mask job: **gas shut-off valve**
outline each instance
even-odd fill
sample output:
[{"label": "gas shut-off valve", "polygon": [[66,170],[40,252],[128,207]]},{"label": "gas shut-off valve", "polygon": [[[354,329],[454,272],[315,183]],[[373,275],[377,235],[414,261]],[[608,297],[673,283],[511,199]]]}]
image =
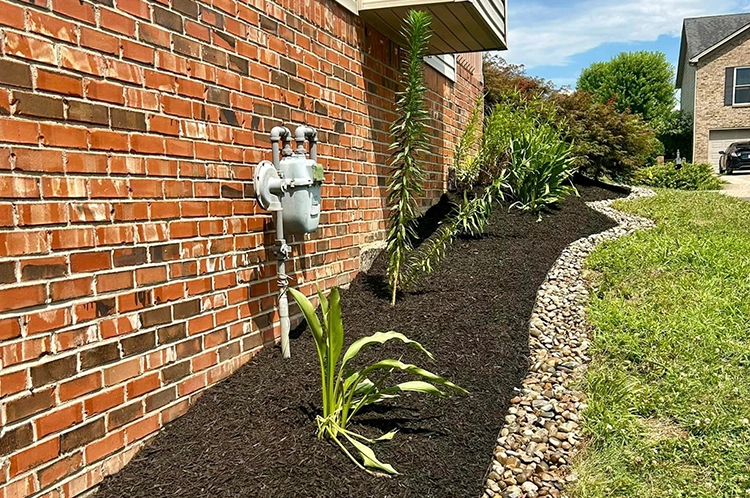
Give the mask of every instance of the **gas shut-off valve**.
[{"label": "gas shut-off valve", "polygon": [[[256,199],[262,208],[275,214],[276,244],[274,250],[277,260],[277,275],[279,287],[279,313],[281,333],[281,347],[284,358],[290,357],[289,333],[290,327],[287,292],[288,282],[285,264],[291,253],[291,248],[286,242],[286,235],[301,235],[315,232],[319,224],[321,205],[321,186],[324,180],[323,167],[317,163],[317,131],[307,126],[298,126],[293,136],[287,127],[274,127],[271,132],[272,162],[263,161],[256,166],[254,181]],[[309,142],[309,156],[304,143]],[[296,148],[292,149],[292,139],[296,144]]]}]

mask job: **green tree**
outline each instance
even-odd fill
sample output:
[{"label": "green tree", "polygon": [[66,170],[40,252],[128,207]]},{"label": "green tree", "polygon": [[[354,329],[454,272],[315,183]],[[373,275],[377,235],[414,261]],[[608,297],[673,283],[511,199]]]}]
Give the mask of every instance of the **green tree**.
[{"label": "green tree", "polygon": [[665,54],[661,52],[638,51],[621,53],[608,62],[595,63],[583,70],[578,82],[578,89],[592,94],[599,103],[613,103],[620,112],[628,110],[643,117],[648,122],[664,120],[668,119],[675,105],[674,84],[674,68],[668,61]]},{"label": "green tree", "polygon": [[402,60],[402,74],[401,79],[405,89],[398,94],[396,105],[397,118],[391,127],[392,136],[388,201],[391,211],[390,218],[391,224],[386,243],[386,250],[388,257],[388,278],[392,293],[392,304],[395,305],[397,292],[408,253],[413,249],[412,241],[415,237],[414,226],[419,213],[418,199],[423,193],[424,172],[420,163],[420,157],[426,153],[429,143],[425,128],[429,116],[426,106],[426,90],[423,62],[431,34],[431,16],[426,12],[410,10],[405,18],[402,33],[406,41],[405,56]]}]

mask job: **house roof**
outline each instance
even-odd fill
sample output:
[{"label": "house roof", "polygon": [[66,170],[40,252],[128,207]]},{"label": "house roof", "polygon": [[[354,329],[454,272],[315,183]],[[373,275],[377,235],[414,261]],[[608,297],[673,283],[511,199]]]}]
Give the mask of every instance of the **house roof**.
[{"label": "house roof", "polygon": [[690,18],[685,19],[683,25],[682,40],[677,78],[677,87],[681,89],[683,69],[685,64],[695,58],[703,55],[717,48],[737,34],[750,26],[750,13],[721,15]]}]

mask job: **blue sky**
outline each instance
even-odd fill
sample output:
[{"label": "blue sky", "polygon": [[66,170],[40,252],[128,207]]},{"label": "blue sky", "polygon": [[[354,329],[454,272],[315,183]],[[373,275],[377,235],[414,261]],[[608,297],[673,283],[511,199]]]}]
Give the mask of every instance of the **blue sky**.
[{"label": "blue sky", "polygon": [[750,12],[750,0],[508,0],[508,51],[500,54],[510,62],[525,65],[529,74],[551,80],[558,86],[574,86],[581,70],[593,62],[608,60],[621,51],[656,50],[665,52],[672,63],[676,64],[678,59],[682,20],[686,17],[742,12]]}]

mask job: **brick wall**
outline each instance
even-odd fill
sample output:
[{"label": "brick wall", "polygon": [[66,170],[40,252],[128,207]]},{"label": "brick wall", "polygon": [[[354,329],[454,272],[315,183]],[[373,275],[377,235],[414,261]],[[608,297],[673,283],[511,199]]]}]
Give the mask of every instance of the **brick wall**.
[{"label": "brick wall", "polygon": [[[383,238],[388,131],[397,84],[398,48],[332,1],[188,0],[0,0],[0,363],[0,498],[34,495],[67,498],[81,493],[123,466],[149,436],[186,411],[202,390],[232,373],[260,347],[273,344],[278,333],[275,308],[275,268],[265,244],[273,240],[269,216],[259,210],[251,196],[253,164],[271,155],[267,134],[274,125],[307,123],[320,131],[319,157],[327,172],[319,234],[295,241],[294,279],[305,282],[319,281],[326,287],[349,282],[358,272],[360,247]],[[466,121],[480,86],[476,57],[460,58],[455,85],[428,68],[433,154],[429,159],[426,206],[442,192],[458,126]]]},{"label": "brick wall", "polygon": [[750,66],[750,35],[743,34],[719,48],[700,61],[697,68],[696,81],[696,88],[694,161],[699,162],[711,162],[709,158],[709,138],[711,130],[738,128],[750,128],[750,106],[724,106],[725,78],[725,71],[727,67]]}]

